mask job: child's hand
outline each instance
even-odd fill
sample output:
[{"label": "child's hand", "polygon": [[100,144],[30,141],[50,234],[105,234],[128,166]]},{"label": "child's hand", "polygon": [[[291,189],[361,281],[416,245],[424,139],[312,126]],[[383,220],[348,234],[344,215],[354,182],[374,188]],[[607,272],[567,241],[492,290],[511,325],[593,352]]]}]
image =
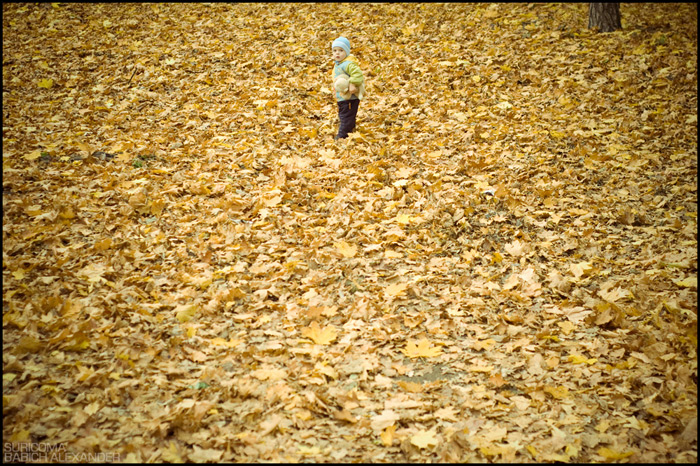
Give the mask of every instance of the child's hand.
[{"label": "child's hand", "polygon": [[358,89],[354,84],[350,83],[349,84],[348,90],[350,94],[354,94],[356,93]]}]

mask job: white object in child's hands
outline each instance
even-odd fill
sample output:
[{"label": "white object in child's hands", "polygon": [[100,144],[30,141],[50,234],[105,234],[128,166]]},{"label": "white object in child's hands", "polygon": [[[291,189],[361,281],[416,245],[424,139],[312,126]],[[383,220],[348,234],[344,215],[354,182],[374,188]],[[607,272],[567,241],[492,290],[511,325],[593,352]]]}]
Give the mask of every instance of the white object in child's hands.
[{"label": "white object in child's hands", "polygon": [[340,95],[344,99],[349,99],[352,95],[349,90],[350,84],[347,75],[341,75],[336,78],[335,83],[334,82],[335,89]]}]

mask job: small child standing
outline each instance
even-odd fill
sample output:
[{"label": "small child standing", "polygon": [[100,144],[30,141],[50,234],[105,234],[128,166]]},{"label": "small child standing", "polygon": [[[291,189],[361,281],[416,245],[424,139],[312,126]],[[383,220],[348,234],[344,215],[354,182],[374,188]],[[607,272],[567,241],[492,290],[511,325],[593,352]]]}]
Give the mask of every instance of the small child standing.
[{"label": "small child standing", "polygon": [[332,42],[332,57],[335,62],[333,73],[334,84],[339,77],[346,77],[349,83],[348,90],[349,96],[343,97],[340,92],[336,90],[336,97],[338,105],[338,112],[340,122],[338,132],[334,139],[340,139],[347,138],[349,133],[355,129],[357,112],[359,107],[359,103],[363,96],[365,87],[363,74],[355,57],[350,54],[350,43],[348,39],[344,37],[340,37]]}]

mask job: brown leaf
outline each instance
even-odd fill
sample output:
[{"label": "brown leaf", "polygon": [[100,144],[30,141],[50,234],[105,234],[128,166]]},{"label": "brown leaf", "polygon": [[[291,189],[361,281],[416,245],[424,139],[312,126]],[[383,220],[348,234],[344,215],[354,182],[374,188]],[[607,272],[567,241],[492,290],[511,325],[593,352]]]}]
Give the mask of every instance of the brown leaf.
[{"label": "brown leaf", "polygon": [[335,410],[334,415],[337,419],[345,421],[352,423],[356,423],[358,421],[356,417],[352,415],[352,413],[346,409],[341,409],[343,410],[336,411]]}]

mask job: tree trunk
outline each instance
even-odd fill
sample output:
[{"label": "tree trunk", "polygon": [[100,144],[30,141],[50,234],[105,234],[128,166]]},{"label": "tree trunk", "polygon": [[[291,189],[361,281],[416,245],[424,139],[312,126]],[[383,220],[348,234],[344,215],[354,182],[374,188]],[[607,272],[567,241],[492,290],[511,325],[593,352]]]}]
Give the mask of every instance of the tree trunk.
[{"label": "tree trunk", "polygon": [[612,32],[619,29],[622,29],[619,3],[589,3],[589,21],[588,28],[591,29],[597,28],[601,32]]}]

